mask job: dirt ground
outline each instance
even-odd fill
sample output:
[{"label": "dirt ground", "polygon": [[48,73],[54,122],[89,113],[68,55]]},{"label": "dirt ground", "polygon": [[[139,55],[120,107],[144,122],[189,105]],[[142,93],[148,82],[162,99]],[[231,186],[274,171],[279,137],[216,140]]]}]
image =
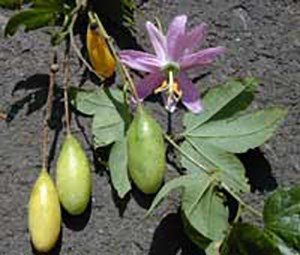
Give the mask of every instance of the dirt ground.
[{"label": "dirt ground", "polygon": [[[288,116],[276,135],[263,147],[240,156],[246,165],[253,192],[244,198],[255,207],[261,209],[264,196],[278,186],[289,186],[300,181],[300,21],[300,1],[296,0],[239,0],[183,0],[154,0],[150,1],[137,1],[140,9],[136,13],[137,43],[147,50],[149,45],[144,26],[145,20],[153,20],[157,16],[165,26],[177,14],[187,13],[190,27],[203,21],[209,24],[209,35],[204,47],[221,45],[228,48],[228,52],[211,66],[198,71],[197,75],[202,77],[198,82],[200,90],[227,80],[229,76],[239,76],[252,75],[260,78],[261,84],[258,90],[254,108],[258,108],[264,105],[282,105],[289,109]],[[10,111],[11,122],[0,121],[0,254],[16,255],[33,253],[27,228],[27,204],[31,188],[36,179],[41,167],[41,137],[48,69],[51,53],[48,38],[44,31],[26,33],[20,32],[12,38],[4,38],[3,34],[4,26],[11,12],[0,10],[0,111]],[[79,255],[88,254],[117,255],[191,255],[202,254],[183,234],[179,218],[176,212],[178,201],[176,195],[170,196],[149,219],[142,221],[150,198],[146,198],[137,192],[130,195],[123,201],[118,200],[112,191],[107,174],[100,171],[96,165],[93,169],[93,196],[90,208],[81,218],[71,218],[64,213],[61,241],[52,253]],[[93,161],[92,152],[88,143],[91,139],[89,128],[90,121],[81,117],[77,123],[73,115],[73,132],[81,140]],[[55,141],[52,147],[52,154],[56,155],[64,133],[60,121],[52,123],[54,128],[51,132],[51,139]],[[79,69],[76,56],[72,60],[72,82],[74,86],[79,83],[83,69]],[[153,108],[161,122],[164,123],[165,113]],[[61,102],[56,102],[54,114],[61,114]],[[174,117],[180,127],[180,110]],[[170,169],[168,178],[176,175],[175,169]],[[251,215],[245,214],[244,219],[254,221]],[[55,165],[55,156],[52,162],[51,175]]]}]

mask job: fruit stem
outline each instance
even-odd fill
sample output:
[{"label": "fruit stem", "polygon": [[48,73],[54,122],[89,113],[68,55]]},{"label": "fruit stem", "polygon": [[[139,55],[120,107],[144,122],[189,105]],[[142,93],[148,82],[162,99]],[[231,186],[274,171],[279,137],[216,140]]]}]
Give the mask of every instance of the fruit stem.
[{"label": "fruit stem", "polygon": [[88,15],[91,20],[95,19],[97,22],[99,29],[100,32],[105,39],[107,44],[109,47],[115,59],[116,59],[121,71],[121,75],[123,80],[125,84],[128,83],[131,91],[134,97],[137,104],[140,105],[141,103],[135,86],[132,78],[130,75],[128,70],[122,62],[121,62],[116,49],[113,43],[113,39],[108,35],[101,21],[98,16],[94,13],[88,11]]},{"label": "fruit stem", "polygon": [[70,38],[71,44],[75,52],[78,57],[82,62],[87,69],[92,73],[95,74],[102,82],[103,78],[102,77],[98,75],[98,74],[88,62],[82,55],[82,54],[75,41],[73,30],[74,26],[78,16],[78,13],[76,12],[74,12],[71,22],[69,26],[69,30],[68,31]]},{"label": "fruit stem", "polygon": [[54,49],[52,61],[50,68],[49,75],[49,83],[47,101],[47,106],[46,115],[44,119],[43,128],[43,137],[42,152],[43,150],[42,159],[42,168],[47,170],[48,168],[48,150],[49,134],[48,123],[51,117],[52,107],[52,102],[53,92],[55,80],[56,73],[58,70],[57,57],[57,53]]},{"label": "fruit stem", "polygon": [[70,71],[69,66],[69,57],[68,52],[65,53],[64,62],[63,68],[64,70],[63,89],[64,93],[64,102],[65,114],[65,118],[67,133],[68,135],[71,134],[70,115],[69,109],[68,90],[69,74]]}]

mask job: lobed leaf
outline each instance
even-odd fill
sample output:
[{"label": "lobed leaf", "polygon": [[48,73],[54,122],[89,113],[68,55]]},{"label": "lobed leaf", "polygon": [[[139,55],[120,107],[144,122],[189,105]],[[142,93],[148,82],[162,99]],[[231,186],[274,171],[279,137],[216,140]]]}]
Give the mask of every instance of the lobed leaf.
[{"label": "lobed leaf", "polygon": [[195,175],[183,175],[185,176],[181,176],[170,181],[165,184],[164,185],[157,194],[150,207],[147,212],[147,215],[150,215],[153,211],[170,192],[175,189],[182,188],[183,188],[190,185],[194,180],[195,179]]},{"label": "lobed leaf", "polygon": [[182,209],[185,217],[189,223],[195,230],[206,238],[210,240],[215,241],[222,240],[228,227],[228,218],[229,214],[228,209],[224,204],[223,198],[219,195],[213,183],[214,178],[205,174],[201,174],[188,186],[184,189],[182,197]]},{"label": "lobed leaf", "polygon": [[281,121],[286,115],[286,110],[279,108],[270,108],[238,117],[235,117],[227,119],[208,122],[189,133],[187,136],[201,138],[203,142],[208,143],[227,151],[235,153],[240,153],[245,152],[249,149],[257,147],[261,145],[271,137]]},{"label": "lobed leaf", "polygon": [[93,116],[92,131],[94,138],[94,143],[95,147],[105,146],[119,140],[122,140],[125,134],[125,106],[123,102],[122,93],[121,91],[112,89],[105,89],[89,90],[91,91],[73,88],[70,92],[72,99],[71,101],[74,107],[80,112],[84,114]]},{"label": "lobed leaf", "polygon": [[202,141],[201,139],[195,138],[188,138],[180,147],[193,158],[195,162],[192,161],[182,156],[182,163],[189,173],[197,173],[203,172],[203,168],[199,167],[201,164],[205,168],[215,172],[216,178],[220,184],[226,185],[230,190],[236,194],[249,191],[249,186],[247,183],[247,179],[245,176],[245,168],[239,160],[234,154],[227,152],[214,146]]},{"label": "lobed leaf", "polygon": [[300,251],[300,185],[287,189],[281,189],[275,192],[266,200],[263,213],[265,223],[265,227],[268,231],[272,232],[285,242],[287,244],[294,248],[295,250]]},{"label": "lobed leaf", "polygon": [[281,255],[276,243],[268,234],[261,230],[249,224],[243,223],[236,223],[233,227],[227,239],[223,243],[221,249],[221,255],[277,255]]},{"label": "lobed leaf", "polygon": [[184,124],[186,128],[185,134],[188,134],[199,127],[206,122],[213,118],[217,119],[221,119],[227,117],[232,116],[239,112],[243,110],[252,102],[253,98],[253,92],[257,85],[257,81],[253,78],[248,78],[243,82],[235,80],[229,81],[225,85],[217,87],[212,89],[204,96],[203,101],[203,105],[204,111],[200,114],[196,115],[192,113],[186,113],[184,117]]}]

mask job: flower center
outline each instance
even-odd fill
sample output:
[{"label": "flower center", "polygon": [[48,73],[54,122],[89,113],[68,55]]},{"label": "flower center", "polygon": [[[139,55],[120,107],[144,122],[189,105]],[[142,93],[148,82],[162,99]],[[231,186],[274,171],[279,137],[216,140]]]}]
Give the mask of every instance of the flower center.
[{"label": "flower center", "polygon": [[171,72],[175,75],[179,73],[180,69],[180,66],[175,62],[170,61],[168,62],[162,67],[162,71],[164,72],[166,76],[169,76],[170,71]]},{"label": "flower center", "polygon": [[168,97],[167,102],[168,105],[172,105],[175,101],[176,104],[182,97],[183,93],[178,82],[179,81],[174,80],[174,75],[173,71],[169,71],[168,76],[168,80],[164,80],[162,84],[156,89],[154,91],[155,95],[156,94],[160,92],[166,91]]}]

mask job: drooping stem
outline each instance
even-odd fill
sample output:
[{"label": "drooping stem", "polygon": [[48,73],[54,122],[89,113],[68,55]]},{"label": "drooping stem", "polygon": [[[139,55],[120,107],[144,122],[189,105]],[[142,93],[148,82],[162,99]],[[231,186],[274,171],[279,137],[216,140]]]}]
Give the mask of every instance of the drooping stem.
[{"label": "drooping stem", "polygon": [[69,75],[70,70],[69,65],[69,56],[67,51],[65,55],[63,70],[64,68],[64,78],[63,83],[64,99],[65,117],[66,127],[68,136],[70,133],[71,135],[70,120],[69,104],[68,95],[68,85],[70,74]]},{"label": "drooping stem", "polygon": [[46,115],[44,119],[43,126],[43,133],[42,154],[42,168],[46,170],[48,169],[48,150],[49,134],[49,130],[48,123],[51,117],[52,107],[52,100],[56,73],[58,70],[57,58],[57,54],[54,50],[52,62],[50,67],[49,76],[49,83],[47,100],[47,104]]},{"label": "drooping stem", "polygon": [[120,68],[122,77],[124,82],[124,83],[128,83],[130,89],[137,103],[140,104],[140,100],[135,86],[133,80],[130,75],[128,70],[122,62],[121,62],[116,49],[113,43],[113,42],[112,38],[108,35],[101,21],[98,16],[94,13],[89,12],[88,14],[90,19],[95,19],[97,22],[101,35],[105,38],[106,42],[110,49]]}]

